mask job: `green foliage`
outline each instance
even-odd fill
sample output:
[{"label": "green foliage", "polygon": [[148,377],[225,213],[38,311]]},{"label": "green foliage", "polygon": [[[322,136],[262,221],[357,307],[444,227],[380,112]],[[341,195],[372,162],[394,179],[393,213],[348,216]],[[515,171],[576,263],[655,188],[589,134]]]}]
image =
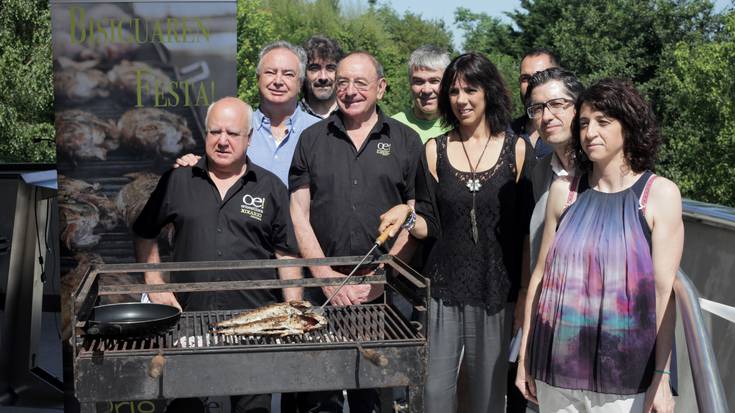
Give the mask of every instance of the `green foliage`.
[{"label": "green foliage", "polygon": [[[498,19],[459,8],[455,13],[455,22],[466,31],[464,49],[483,51],[493,58],[504,73],[514,64],[514,77],[523,52],[540,46],[553,50],[560,56],[562,64],[576,72],[586,85],[604,77],[618,77],[632,79],[651,101],[660,119],[666,143],[661,152],[659,170],[679,184],[685,196],[704,201],[735,205],[735,187],[731,184],[735,165],[733,91],[733,19],[731,11],[724,27],[725,16],[714,13],[712,1],[706,0],[611,0],[590,2],[585,0],[521,0],[520,9],[507,14],[514,24],[501,23]],[[508,83],[517,88],[515,77]]]},{"label": "green foliage", "polygon": [[400,16],[388,6],[372,7],[354,12],[342,11],[337,0],[239,0],[238,11],[238,38],[249,38],[252,51],[244,52],[242,42],[238,51],[240,96],[251,102],[257,102],[257,89],[254,76],[258,49],[269,42],[279,39],[287,40],[295,44],[301,44],[313,34],[321,34],[337,40],[344,51],[363,50],[372,53],[383,65],[388,86],[388,92],[381,103],[381,107],[390,114],[401,110],[411,102],[406,71],[407,60],[412,50],[424,44],[431,44],[451,49],[451,35],[441,22],[424,20],[420,16],[410,13]]},{"label": "green foliage", "polygon": [[473,13],[468,9],[460,7],[455,10],[455,22],[461,30],[465,31],[464,49],[468,51],[475,51],[485,53],[501,53],[508,56],[519,56],[523,54],[526,49],[522,46],[520,33],[513,30],[511,26],[503,22],[498,18],[489,16],[484,13]]},{"label": "green foliage", "polygon": [[55,162],[53,115],[53,93],[51,81],[51,46],[49,5],[47,1],[11,0],[4,0],[0,12],[0,66],[2,73],[0,80],[0,162],[39,162],[50,163]]},{"label": "green foliage", "polygon": [[238,97],[252,104],[257,105],[258,99],[258,90],[255,75],[259,50],[274,38],[274,23],[270,12],[262,9],[261,0],[238,0],[237,13],[237,60]]},{"label": "green foliage", "polygon": [[683,193],[697,200],[735,205],[735,186],[732,181],[735,174],[735,65],[735,12],[730,12],[726,19],[725,31],[714,41],[680,42],[673,47],[669,63],[664,68],[661,75],[662,89],[670,92],[662,95],[662,120],[664,135],[668,138],[662,152],[660,167],[661,172],[678,183]]},{"label": "green foliage", "polygon": [[[631,78],[651,99],[659,116],[666,141],[661,153],[659,171],[679,184],[685,197],[735,206],[735,187],[732,183],[735,163],[735,12],[715,13],[710,0],[610,0],[591,2],[583,0],[522,0],[519,9],[508,14],[514,25],[459,7],[455,13],[455,22],[466,34],[464,49],[484,52],[496,64],[506,80],[513,96],[518,96],[517,74],[519,61],[524,51],[537,47],[546,47],[556,51],[565,66],[572,68],[587,84],[605,75]],[[268,42],[283,38],[299,45],[312,34],[323,34],[338,40],[345,51],[364,50],[373,53],[384,66],[389,89],[380,106],[389,114],[405,108],[410,102],[406,66],[410,51],[424,44],[433,44],[451,50],[452,36],[442,22],[427,20],[412,12],[400,15],[388,6],[372,1],[366,10],[354,5],[349,10],[341,8],[339,0],[238,0],[238,96],[257,105],[258,98],[255,72],[258,50]],[[54,162],[56,149],[48,142],[54,138],[50,14],[47,0],[3,0],[0,19],[0,162]],[[520,101],[516,101],[516,115],[521,113]]]}]

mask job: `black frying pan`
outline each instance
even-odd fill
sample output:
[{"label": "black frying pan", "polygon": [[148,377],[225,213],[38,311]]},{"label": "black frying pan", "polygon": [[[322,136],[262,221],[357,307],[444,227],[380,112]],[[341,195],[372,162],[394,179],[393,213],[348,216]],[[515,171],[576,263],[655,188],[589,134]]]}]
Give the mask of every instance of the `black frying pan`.
[{"label": "black frying pan", "polygon": [[178,308],[169,305],[150,303],[119,303],[98,306],[94,307],[85,329],[88,335],[127,337],[153,335],[163,332],[174,326],[180,318],[181,312]]}]

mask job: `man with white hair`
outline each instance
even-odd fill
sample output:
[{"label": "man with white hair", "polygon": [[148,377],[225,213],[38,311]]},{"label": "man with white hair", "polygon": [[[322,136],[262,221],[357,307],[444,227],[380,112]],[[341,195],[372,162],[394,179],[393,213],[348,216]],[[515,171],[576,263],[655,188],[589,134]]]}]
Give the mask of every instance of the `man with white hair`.
[{"label": "man with white hair", "polygon": [[417,132],[424,143],[429,139],[445,133],[448,129],[442,126],[438,106],[438,93],[444,71],[450,62],[449,54],[445,51],[434,46],[428,45],[417,48],[410,56],[408,66],[408,73],[412,99],[412,107],[404,112],[399,112],[391,117],[410,127]]},{"label": "man with white hair", "polygon": [[[200,158],[194,167],[173,169],[162,176],[133,227],[136,258],[138,262],[153,263],[161,262],[156,239],[162,228],[171,223],[176,227],[176,238],[173,253],[173,262],[193,261],[287,259],[297,257],[298,249],[289,213],[289,200],[286,186],[272,173],[250,162],[246,154],[253,130],[250,123],[252,108],[240,99],[229,96],[213,103],[207,112],[205,145],[206,157]],[[236,310],[255,308],[282,300],[277,291],[264,289],[185,293],[162,292],[148,294],[152,302],[171,305],[187,311]],[[274,269],[172,272],[170,282],[231,281],[279,278],[283,280],[302,278],[300,268]],[[233,412],[270,412],[270,395],[232,396]],[[172,401],[167,411],[174,412],[205,411],[200,399],[180,399]],[[284,301],[301,300],[302,288],[285,288],[282,293]],[[160,272],[145,272],[146,284],[163,284],[164,280]]]},{"label": "man with white hair", "polygon": [[253,162],[275,174],[288,186],[288,172],[295,148],[302,131],[320,120],[320,119],[305,112],[298,102],[298,96],[306,75],[306,53],[302,48],[283,41],[278,41],[265,46],[261,51],[256,71],[260,98],[260,106],[253,115],[253,133],[250,151],[250,157]]},{"label": "man with white hair", "polygon": [[[260,98],[260,107],[252,114],[252,125],[253,131],[248,154],[251,161],[274,174],[288,187],[288,172],[295,148],[302,131],[321,119],[309,114],[298,103],[298,96],[306,75],[306,64],[307,58],[304,49],[284,41],[276,41],[263,47],[260,52],[256,72]],[[193,166],[199,158],[190,154],[176,160],[179,166]]]}]

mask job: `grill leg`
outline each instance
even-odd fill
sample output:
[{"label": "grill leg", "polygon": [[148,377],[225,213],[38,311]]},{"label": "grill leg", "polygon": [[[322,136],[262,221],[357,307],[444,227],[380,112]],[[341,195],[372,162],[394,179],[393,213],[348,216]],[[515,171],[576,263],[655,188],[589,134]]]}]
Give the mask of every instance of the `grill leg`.
[{"label": "grill leg", "polygon": [[424,387],[422,386],[409,386],[408,391],[408,409],[410,413],[424,413],[424,401],[423,397]]}]

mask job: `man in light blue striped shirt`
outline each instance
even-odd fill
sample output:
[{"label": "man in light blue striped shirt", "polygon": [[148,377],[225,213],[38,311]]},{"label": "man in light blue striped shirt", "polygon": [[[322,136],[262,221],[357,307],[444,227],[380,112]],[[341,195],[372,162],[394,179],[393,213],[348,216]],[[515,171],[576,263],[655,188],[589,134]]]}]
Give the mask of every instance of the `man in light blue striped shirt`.
[{"label": "man in light blue striped shirt", "polygon": [[305,77],[306,69],[306,54],[302,48],[283,41],[277,41],[266,46],[261,50],[256,71],[261,102],[259,109],[254,112],[252,120],[253,130],[248,155],[253,162],[276,175],[288,186],[288,173],[296,144],[302,131],[321,119],[305,112],[298,103],[298,96]]}]

